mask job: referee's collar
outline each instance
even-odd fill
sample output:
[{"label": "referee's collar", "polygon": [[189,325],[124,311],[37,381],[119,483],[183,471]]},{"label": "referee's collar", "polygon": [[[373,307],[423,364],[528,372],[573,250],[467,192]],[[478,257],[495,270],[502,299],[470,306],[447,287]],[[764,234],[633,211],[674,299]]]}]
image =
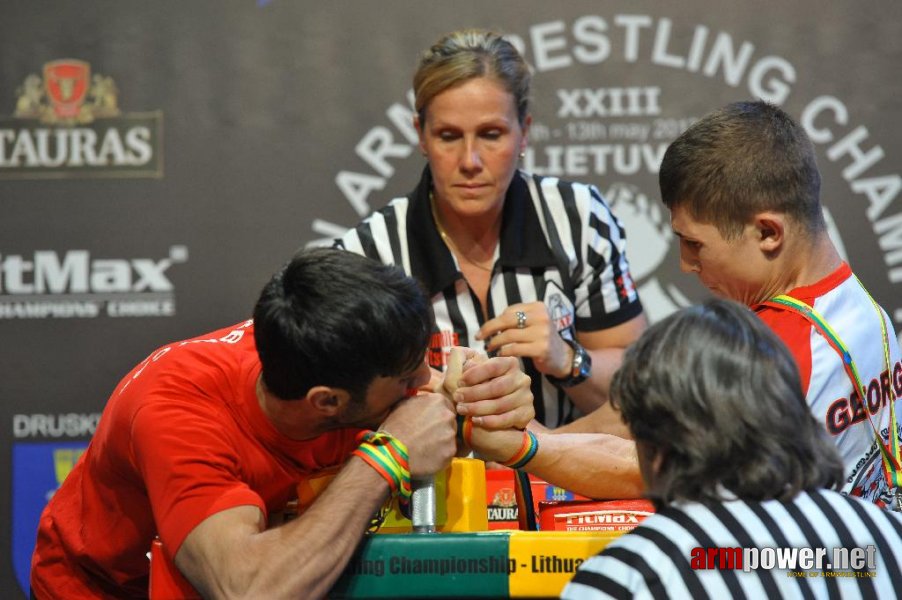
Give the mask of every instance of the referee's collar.
[{"label": "referee's collar", "polygon": [[[407,227],[410,250],[411,274],[422,283],[431,296],[443,290],[461,277],[450,251],[441,239],[431,212],[429,195],[432,185],[431,174],[427,165],[416,188],[409,196]],[[500,236],[500,264],[502,268],[546,268],[557,264],[543,231],[526,183],[527,174],[518,171],[514,176],[506,195],[503,209]]]}]

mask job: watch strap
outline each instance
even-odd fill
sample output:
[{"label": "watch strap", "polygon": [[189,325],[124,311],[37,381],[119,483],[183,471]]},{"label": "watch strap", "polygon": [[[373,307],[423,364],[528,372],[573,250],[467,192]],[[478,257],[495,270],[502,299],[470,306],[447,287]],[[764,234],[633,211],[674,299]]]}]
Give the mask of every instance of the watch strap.
[{"label": "watch strap", "polygon": [[580,384],[590,377],[592,362],[591,357],[588,353],[579,343],[572,339],[562,338],[564,342],[570,346],[574,351],[573,360],[571,366],[571,373],[566,377],[560,378],[552,376],[545,376],[554,384],[563,388],[568,388]]}]

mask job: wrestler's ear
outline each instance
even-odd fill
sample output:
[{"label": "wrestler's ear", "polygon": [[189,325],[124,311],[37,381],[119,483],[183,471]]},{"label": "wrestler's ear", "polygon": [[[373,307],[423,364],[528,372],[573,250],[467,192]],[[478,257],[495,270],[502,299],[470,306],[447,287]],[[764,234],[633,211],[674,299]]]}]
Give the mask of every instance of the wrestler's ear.
[{"label": "wrestler's ear", "polygon": [[756,236],[759,247],[764,253],[771,254],[781,249],[785,242],[786,226],[786,216],[782,213],[772,212],[769,211],[758,213],[754,216],[753,225],[755,229]]},{"label": "wrestler's ear", "polygon": [[316,412],[325,417],[333,417],[341,413],[350,399],[349,393],[341,388],[335,388],[328,386],[314,386],[308,392],[306,397],[310,405]]}]

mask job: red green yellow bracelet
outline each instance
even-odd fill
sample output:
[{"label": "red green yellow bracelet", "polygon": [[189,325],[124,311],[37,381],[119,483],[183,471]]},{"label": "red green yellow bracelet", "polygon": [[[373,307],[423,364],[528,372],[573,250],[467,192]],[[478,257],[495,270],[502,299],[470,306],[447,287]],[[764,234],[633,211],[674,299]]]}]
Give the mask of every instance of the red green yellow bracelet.
[{"label": "red green yellow bracelet", "polygon": [[361,458],[386,480],[393,495],[398,495],[399,505],[403,508],[409,503],[412,491],[408,452],[407,448],[401,441],[387,433],[365,430],[357,434],[358,447],[352,454]]}]

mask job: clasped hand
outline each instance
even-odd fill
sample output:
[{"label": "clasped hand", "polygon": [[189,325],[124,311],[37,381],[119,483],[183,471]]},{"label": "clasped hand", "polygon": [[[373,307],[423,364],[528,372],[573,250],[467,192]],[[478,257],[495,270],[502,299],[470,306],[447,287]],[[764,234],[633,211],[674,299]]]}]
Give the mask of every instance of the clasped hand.
[{"label": "clasped hand", "polygon": [[456,347],[451,349],[446,370],[439,389],[454,401],[457,412],[472,421],[471,435],[466,441],[485,458],[492,460],[505,460],[516,451],[522,438],[522,430],[534,417],[533,397],[530,388],[530,378],[520,369],[518,360],[512,357],[500,357],[490,358],[471,349]]},{"label": "clasped hand", "polygon": [[530,388],[531,378],[522,371],[518,359],[511,357],[497,357],[489,358],[484,354],[468,348],[454,347],[451,351],[441,390],[454,402],[457,414],[472,418],[472,423],[486,429],[497,430],[512,428],[524,428],[535,416],[532,394]]}]

